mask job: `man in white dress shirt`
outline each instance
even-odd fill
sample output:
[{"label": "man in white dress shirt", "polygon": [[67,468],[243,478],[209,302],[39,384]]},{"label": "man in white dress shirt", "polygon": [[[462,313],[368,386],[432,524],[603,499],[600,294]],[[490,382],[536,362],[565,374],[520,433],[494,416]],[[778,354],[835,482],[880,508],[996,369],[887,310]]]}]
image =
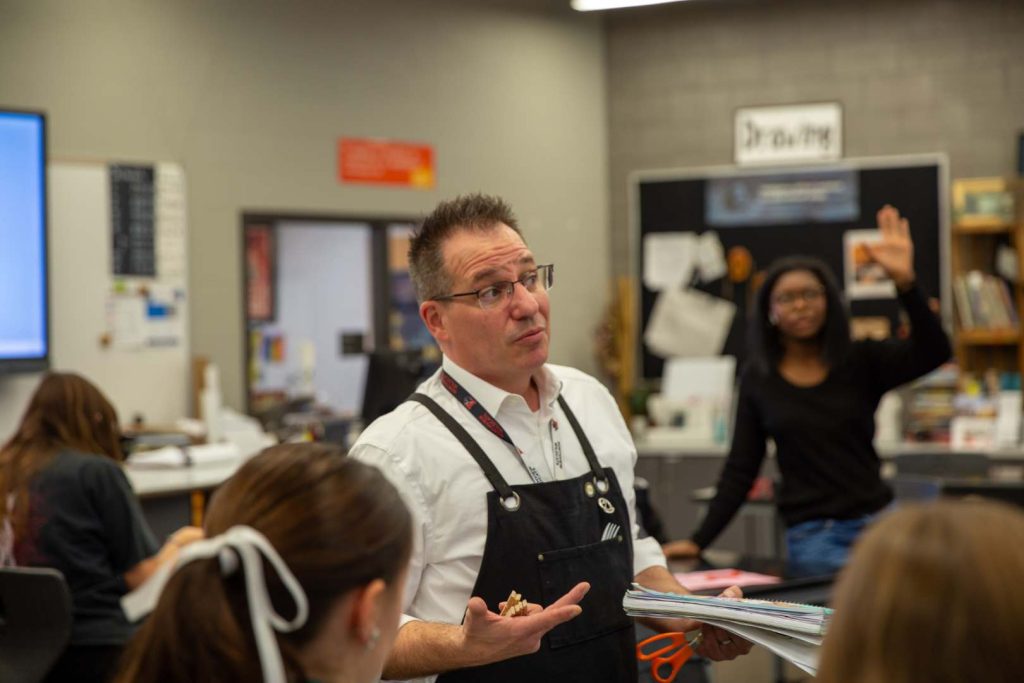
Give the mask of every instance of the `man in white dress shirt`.
[{"label": "man in white dress shirt", "polygon": [[[548,292],[553,283],[554,266],[538,263],[522,238],[509,206],[497,197],[470,195],[440,204],[420,228],[410,245],[410,269],[423,320],[444,354],[442,368],[420,386],[413,398],[368,426],[351,450],[351,456],[380,467],[402,494],[414,517],[414,548],[399,635],[384,671],[384,678],[459,681],[587,680],[636,681],[635,638],[632,621],[623,614],[620,600],[632,580],[658,590],[686,592],[666,569],[664,556],[654,539],[638,537],[633,488],[634,445],[611,395],[596,379],[576,370],[547,363],[551,327]],[[750,644],[705,624],[701,653],[713,659],[730,659],[749,650]],[[525,617],[500,617],[500,603],[515,589],[531,604]],[[698,624],[679,620],[659,623],[661,629],[693,629]]]}]

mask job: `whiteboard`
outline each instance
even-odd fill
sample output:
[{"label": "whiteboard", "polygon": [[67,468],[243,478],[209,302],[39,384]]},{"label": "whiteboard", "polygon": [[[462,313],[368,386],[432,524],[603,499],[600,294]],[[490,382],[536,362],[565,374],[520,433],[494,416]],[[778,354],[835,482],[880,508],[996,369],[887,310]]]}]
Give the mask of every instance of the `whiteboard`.
[{"label": "whiteboard", "polygon": [[[64,163],[49,164],[50,215],[49,248],[53,370],[78,372],[98,385],[112,401],[123,423],[129,422],[136,413],[141,413],[150,424],[167,424],[188,414],[191,381],[188,324],[187,274],[183,263],[173,282],[186,292],[177,313],[184,328],[178,345],[129,349],[101,345],[101,340],[108,331],[108,303],[113,283],[111,272],[112,251],[110,183],[107,163]],[[181,168],[173,164],[154,164],[158,175],[181,177]],[[158,249],[160,243],[161,219],[158,209],[156,226]],[[158,277],[146,279],[146,283],[158,283],[165,278],[158,272]],[[161,185],[157,181],[157,203],[161,201]],[[174,200],[185,198],[182,192]],[[184,215],[185,206],[177,207]]]}]

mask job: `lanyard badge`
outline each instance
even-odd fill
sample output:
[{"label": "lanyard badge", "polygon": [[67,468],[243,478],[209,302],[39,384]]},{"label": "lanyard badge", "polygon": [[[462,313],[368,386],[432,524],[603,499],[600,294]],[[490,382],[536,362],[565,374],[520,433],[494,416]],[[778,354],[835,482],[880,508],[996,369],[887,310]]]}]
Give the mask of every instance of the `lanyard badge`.
[{"label": "lanyard badge", "polygon": [[543,483],[544,479],[536,469],[525,461],[523,451],[517,447],[507,432],[495,418],[459,383],[442,369],[441,374],[441,383],[456,399],[461,404],[486,428],[496,436],[506,442],[526,470],[533,483]]}]

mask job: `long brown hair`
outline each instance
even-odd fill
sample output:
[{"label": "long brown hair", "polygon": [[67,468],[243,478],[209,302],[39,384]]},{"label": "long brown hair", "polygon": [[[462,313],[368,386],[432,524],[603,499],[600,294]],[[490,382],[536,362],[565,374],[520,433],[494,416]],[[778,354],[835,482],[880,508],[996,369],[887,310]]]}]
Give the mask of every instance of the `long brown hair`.
[{"label": "long brown hair", "polygon": [[[309,616],[304,626],[292,633],[276,635],[290,680],[305,680],[297,658],[297,649],[316,635],[333,603],[347,592],[379,578],[392,584],[408,561],[411,548],[411,519],[396,490],[377,469],[348,458],[336,447],[317,444],[289,444],[269,448],[248,462],[214,495],[205,526],[209,538],[240,524],[250,526],[265,535],[301,584],[309,600]],[[194,681],[261,681],[262,673],[248,613],[244,581],[240,573],[223,577],[217,558],[190,562],[178,570],[165,587],[158,604],[125,653],[117,681],[155,683]],[[275,572],[266,571],[267,586],[275,610],[288,620],[295,612],[295,605]]]},{"label": "long brown hair", "polygon": [[997,502],[972,501],[943,501],[901,509],[880,520],[858,543],[838,583],[834,616],[823,650],[817,683],[1017,683],[1024,672],[1024,650],[1020,643],[1024,627],[1024,512]]},{"label": "long brown hair", "polygon": [[25,530],[29,514],[28,505],[29,485],[34,475],[61,449],[71,449],[112,458],[117,461],[123,461],[117,415],[111,403],[99,389],[85,378],[77,374],[52,372],[45,374],[30,400],[17,430],[0,449],[0,528],[8,515],[6,500],[13,494],[14,502],[11,520],[16,537]]}]

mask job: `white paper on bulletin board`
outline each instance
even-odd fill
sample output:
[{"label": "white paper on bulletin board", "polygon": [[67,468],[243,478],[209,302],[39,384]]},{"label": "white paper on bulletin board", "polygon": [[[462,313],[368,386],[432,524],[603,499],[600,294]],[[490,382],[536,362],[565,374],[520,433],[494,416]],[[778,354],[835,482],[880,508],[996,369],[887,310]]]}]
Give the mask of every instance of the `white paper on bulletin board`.
[{"label": "white paper on bulletin board", "polygon": [[[123,422],[140,412],[151,423],[169,423],[188,414],[191,376],[188,338],[187,233],[184,171],[176,164],[156,163],[156,225],[157,275],[152,278],[114,278],[111,273],[111,203],[108,164],[101,162],[76,163],[56,162],[49,165],[52,357],[54,369],[78,372],[95,382],[113,402]],[[158,308],[169,297],[175,301],[173,317]]]},{"label": "white paper on bulletin board", "polygon": [[698,255],[699,244],[696,233],[691,232],[649,233],[644,239],[644,263],[643,280],[648,289],[656,291],[674,289],[690,282]]}]

